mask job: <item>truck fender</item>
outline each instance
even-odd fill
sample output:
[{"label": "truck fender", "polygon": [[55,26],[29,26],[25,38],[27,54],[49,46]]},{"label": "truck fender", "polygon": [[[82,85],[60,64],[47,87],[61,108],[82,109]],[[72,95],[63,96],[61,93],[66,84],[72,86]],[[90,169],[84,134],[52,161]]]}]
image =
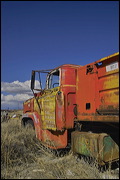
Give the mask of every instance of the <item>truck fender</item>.
[{"label": "truck fender", "polygon": [[23,113],[22,119],[22,123],[25,127],[25,122],[28,120],[32,120],[34,124],[35,131],[36,135],[37,138],[41,140],[42,136],[41,138],[42,134],[42,131],[41,126],[42,128],[40,120],[40,115],[36,112],[28,112],[24,114]]},{"label": "truck fender", "polygon": [[38,123],[39,121],[38,113],[34,112],[30,113],[32,112],[28,112],[24,114],[23,114],[22,118],[22,122],[23,120],[24,122],[29,119],[33,120],[34,124],[34,125]]}]

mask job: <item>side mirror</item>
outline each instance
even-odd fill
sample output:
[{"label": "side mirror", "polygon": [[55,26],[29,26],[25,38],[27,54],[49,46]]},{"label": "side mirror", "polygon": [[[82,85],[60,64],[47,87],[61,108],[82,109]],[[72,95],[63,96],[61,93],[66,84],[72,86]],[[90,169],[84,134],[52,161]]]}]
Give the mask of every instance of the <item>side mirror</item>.
[{"label": "side mirror", "polygon": [[32,71],[31,82],[31,90],[35,89],[34,88],[35,80],[35,71]]}]

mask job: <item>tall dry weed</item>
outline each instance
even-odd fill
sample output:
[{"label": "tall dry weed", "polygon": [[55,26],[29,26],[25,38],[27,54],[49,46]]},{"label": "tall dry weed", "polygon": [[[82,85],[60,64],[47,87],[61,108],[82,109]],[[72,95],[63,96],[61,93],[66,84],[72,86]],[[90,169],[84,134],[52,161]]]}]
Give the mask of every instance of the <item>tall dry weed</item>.
[{"label": "tall dry weed", "polygon": [[[3,122],[1,125],[1,171],[2,179],[105,179],[106,176],[108,180],[109,179],[113,179],[113,176],[111,176],[111,170],[107,171],[103,173],[99,171],[98,166],[98,164],[94,162],[90,164],[82,158],[80,159],[79,157],[75,156],[70,152],[61,158],[58,154],[57,157],[50,149],[46,148],[36,139],[34,130],[23,128],[22,129],[21,124],[19,119],[17,120],[11,120],[7,122]],[[114,178],[115,179],[116,175]]]}]

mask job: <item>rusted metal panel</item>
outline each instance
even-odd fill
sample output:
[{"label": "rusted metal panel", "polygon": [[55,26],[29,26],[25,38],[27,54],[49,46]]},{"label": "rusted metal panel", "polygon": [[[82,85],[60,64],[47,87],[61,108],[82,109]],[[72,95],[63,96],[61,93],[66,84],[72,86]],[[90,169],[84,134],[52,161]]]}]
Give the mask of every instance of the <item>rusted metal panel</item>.
[{"label": "rusted metal panel", "polygon": [[53,93],[49,95],[44,97],[42,100],[42,104],[41,102],[42,106],[41,115],[42,125],[43,129],[51,129],[56,130],[55,114],[55,94]]},{"label": "rusted metal panel", "polygon": [[56,131],[42,130],[42,142],[49,147],[53,149],[65,148],[67,145],[67,130],[61,131]]},{"label": "rusted metal panel", "polygon": [[119,159],[119,148],[118,146],[113,140],[110,136],[104,133],[99,134],[95,133],[83,132],[74,131],[73,133],[72,131],[72,151],[75,153],[79,153],[79,154],[95,158],[101,164],[105,163],[105,162],[117,160]]},{"label": "rusted metal panel", "polygon": [[65,66],[61,67],[61,86],[68,86],[69,84],[69,87],[75,85],[76,85],[76,66],[74,66],[68,67],[70,66],[66,67],[68,66],[64,67]]},{"label": "rusted metal panel", "polygon": [[78,116],[80,118],[78,119],[77,117],[76,121],[87,121],[85,122],[90,121],[91,121],[98,122],[96,121],[101,122],[108,122],[119,123],[119,116],[117,115],[97,115],[93,114],[93,115],[86,114],[82,114]]},{"label": "rusted metal panel", "polygon": [[75,116],[74,111],[73,111],[75,106],[76,100],[76,96],[75,92],[71,92],[67,94],[67,103],[66,114],[67,112],[66,126],[68,128],[73,128],[74,126],[74,120]]},{"label": "rusted metal panel", "polygon": [[77,81],[76,94],[76,98],[78,110],[78,116],[84,113],[89,114],[95,113],[96,107],[96,102],[97,98],[96,95],[96,91],[98,87],[95,87],[98,85],[95,83],[97,74],[94,72],[96,72],[96,68],[94,65],[94,70],[92,74],[87,72],[87,66],[83,66],[85,67],[80,67],[78,70],[77,77]]},{"label": "rusted metal panel", "polygon": [[56,109],[56,96],[59,90],[59,87],[57,87],[49,90],[45,90],[43,94],[38,98],[38,102],[40,106],[40,110],[38,110],[38,106],[35,100],[34,104],[35,102],[34,108],[35,106],[35,111],[36,109],[39,113],[41,117],[42,129],[48,129],[55,130],[57,129],[56,124],[55,107]]},{"label": "rusted metal panel", "polygon": [[64,104],[65,106],[64,99],[64,95],[62,91],[58,91],[56,95],[56,107],[55,111],[56,117],[56,122],[57,130],[63,130],[65,127],[65,111]]},{"label": "rusted metal panel", "polygon": [[65,107],[64,105],[65,113],[64,112],[65,116],[65,128],[73,128],[74,124],[74,120],[76,117],[73,110],[76,104],[76,85],[77,71],[78,67],[79,67],[81,66],[72,65],[68,65],[70,66],[65,66],[61,67],[61,89],[64,94],[64,103]]},{"label": "rusted metal panel", "polygon": [[98,68],[98,77],[99,91],[100,103],[98,108],[97,108],[99,112],[107,113],[109,114],[113,112],[113,114],[117,114],[119,110],[119,55],[117,54],[116,56],[112,56],[109,61],[109,59],[105,59],[102,61],[102,65],[99,67]]},{"label": "rusted metal panel", "polygon": [[34,108],[34,98],[30,98],[32,99],[28,99],[28,100],[24,102],[24,107],[23,105],[24,109],[23,107],[23,113],[28,112],[33,112]]},{"label": "rusted metal panel", "polygon": [[[110,121],[113,122],[117,121],[118,123],[119,105],[119,53],[116,53],[112,55],[94,62],[88,65],[81,67],[78,68],[77,79],[76,96],[77,106],[77,117],[79,120],[83,120],[92,121],[92,120],[99,121],[106,121],[110,122],[108,116],[106,120],[105,119],[105,115],[111,116],[110,117]],[[112,121],[112,117],[113,115],[113,119]]]},{"label": "rusted metal panel", "polygon": [[115,57],[119,56],[119,52],[118,52],[116,53],[115,53],[106,57],[100,59],[99,62],[101,62],[107,59],[117,58]]}]

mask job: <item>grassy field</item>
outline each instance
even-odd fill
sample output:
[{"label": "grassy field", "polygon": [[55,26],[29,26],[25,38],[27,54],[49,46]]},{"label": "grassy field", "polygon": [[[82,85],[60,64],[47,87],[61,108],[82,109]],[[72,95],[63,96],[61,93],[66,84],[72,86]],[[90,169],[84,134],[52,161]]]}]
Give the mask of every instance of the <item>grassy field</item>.
[{"label": "grassy field", "polygon": [[[10,120],[2,122],[1,125],[1,179],[119,179],[118,169],[114,170],[111,169],[111,166],[104,171],[103,172],[98,169],[98,164],[94,162],[89,163],[82,158],[78,158],[78,156],[73,155],[71,151],[67,154],[63,156],[57,156],[48,149],[44,148],[40,142],[36,139],[34,130],[23,128],[21,126],[21,116],[15,118],[11,118]],[[19,112],[19,114],[23,112]]]}]

